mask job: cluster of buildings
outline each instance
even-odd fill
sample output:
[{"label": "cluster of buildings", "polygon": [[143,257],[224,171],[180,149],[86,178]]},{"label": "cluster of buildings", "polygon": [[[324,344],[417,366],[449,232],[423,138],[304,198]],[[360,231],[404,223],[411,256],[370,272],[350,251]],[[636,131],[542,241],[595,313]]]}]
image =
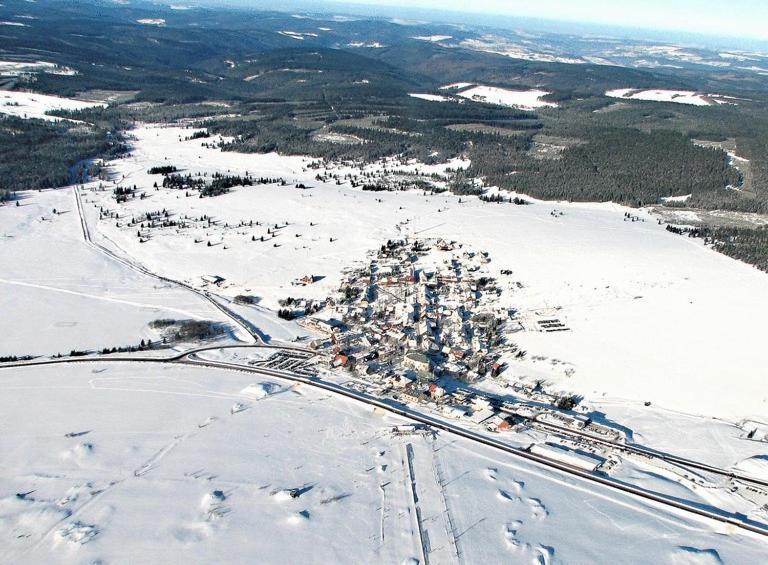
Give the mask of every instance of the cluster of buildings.
[{"label": "cluster of buildings", "polygon": [[[333,308],[328,316],[306,319],[305,324],[327,336],[309,343],[312,348],[324,353],[330,367],[346,370],[406,401],[434,402],[449,410],[461,411],[466,399],[455,397],[463,392],[460,386],[498,375],[505,369],[500,357],[505,353],[514,353],[516,347],[506,340],[509,312],[499,309],[497,297],[502,292],[484,266],[491,261],[488,255],[442,239],[403,239],[386,243],[362,265],[347,272],[337,297],[329,301]],[[467,407],[467,412],[477,412]]]}]

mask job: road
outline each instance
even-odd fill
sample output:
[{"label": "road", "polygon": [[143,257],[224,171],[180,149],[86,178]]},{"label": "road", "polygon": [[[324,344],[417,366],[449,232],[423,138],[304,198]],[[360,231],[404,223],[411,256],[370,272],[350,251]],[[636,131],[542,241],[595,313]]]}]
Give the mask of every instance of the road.
[{"label": "road", "polygon": [[763,487],[768,488],[768,480],[745,476],[741,474],[709,465],[701,462],[654,450],[643,446],[604,439],[581,431],[541,420],[538,415],[532,418],[524,417],[527,421],[545,429],[563,435],[580,437],[587,441],[603,445],[617,450],[653,458],[657,458],[672,463],[692,468],[725,477],[732,478]]},{"label": "road", "polygon": [[[329,381],[265,367],[248,366],[202,359],[198,354],[208,350],[236,347],[262,347],[286,349],[291,347],[270,346],[263,343],[258,333],[248,321],[225,306],[212,294],[195,288],[188,284],[158,275],[141,266],[121,257],[93,240],[90,234],[79,191],[74,187],[75,199],[85,242],[98,251],[128,267],[158,280],[184,288],[208,301],[252,339],[252,344],[204,346],[176,353],[167,357],[154,357],[146,355],[112,355],[24,361],[0,365],[0,369],[8,367],[33,367],[47,364],[109,362],[134,363],[173,363],[253,373],[305,384],[388,412],[485,446],[514,457],[524,459],[534,465],[559,471],[574,478],[617,491],[651,502],[768,537],[768,525],[758,523],[730,513],[713,511],[628,484],[532,453],[489,436],[463,427],[456,423],[440,419],[389,399],[374,397]],[[639,447],[624,445],[582,434],[590,440],[608,444],[614,448],[630,450],[643,455],[660,458],[675,463],[767,486],[768,482],[735,475],[730,472],[701,463]],[[573,430],[546,423],[547,426],[560,433],[578,433]]]},{"label": "road", "polygon": [[[124,355],[120,356],[100,356],[67,358],[8,363],[0,365],[0,370],[11,367],[28,367],[61,363],[98,363],[102,362],[139,363],[169,363],[236,371],[256,374],[303,384],[368,405],[450,434],[494,449],[502,453],[525,460],[536,466],[558,471],[579,480],[627,494],[638,499],[655,503],[665,507],[732,526],[768,538],[768,526],[731,513],[709,510],[671,497],[634,486],[532,453],[489,436],[415,410],[409,406],[365,394],[333,382],[264,367],[249,366],[232,363],[201,359],[198,354],[207,350],[216,350],[223,346],[205,346],[163,358]],[[232,345],[224,347],[271,347],[260,345]]]},{"label": "road", "polygon": [[185,289],[208,301],[225,316],[229,319],[234,326],[240,328],[256,343],[262,343],[261,337],[250,322],[221,303],[222,299],[206,291],[202,291],[186,283],[159,275],[138,264],[132,262],[118,255],[92,239],[81,200],[80,192],[76,185],[73,186],[76,204],[85,243],[101,253],[131,269],[150,277]]},{"label": "road", "polygon": [[177,362],[216,368],[245,371],[302,383],[364,403],[428,426],[498,450],[548,468],[555,469],[588,482],[595,483],[647,500],[733,526],[768,537],[768,525],[752,522],[729,513],[718,513],[685,503],[662,494],[652,492],[583,470],[579,468],[534,454],[520,448],[449,422],[418,412],[407,406],[388,402],[382,400],[328,381],[291,374],[266,368],[249,367],[218,361],[204,361],[197,359],[182,359]]}]

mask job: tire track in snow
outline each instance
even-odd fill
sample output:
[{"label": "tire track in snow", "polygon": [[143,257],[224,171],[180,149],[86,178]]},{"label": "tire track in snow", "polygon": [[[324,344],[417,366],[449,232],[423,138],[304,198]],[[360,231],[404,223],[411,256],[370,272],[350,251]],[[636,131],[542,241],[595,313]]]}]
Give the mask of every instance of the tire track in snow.
[{"label": "tire track in snow", "polygon": [[144,308],[149,308],[178,313],[199,320],[205,319],[203,317],[180,309],[160,305],[150,304],[115,298],[104,296],[100,296],[72,290],[59,288],[51,286],[11,280],[0,278],[0,283],[25,287],[73,295],[85,298]]}]

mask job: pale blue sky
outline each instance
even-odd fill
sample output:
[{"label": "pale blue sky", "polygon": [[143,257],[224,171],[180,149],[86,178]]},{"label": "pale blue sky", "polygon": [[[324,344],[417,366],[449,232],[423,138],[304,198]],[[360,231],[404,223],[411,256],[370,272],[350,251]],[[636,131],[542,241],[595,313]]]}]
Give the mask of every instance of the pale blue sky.
[{"label": "pale blue sky", "polygon": [[[540,18],[574,22],[584,22],[661,30],[674,30],[707,34],[768,40],[768,0],[528,0],[348,0],[353,3],[381,6],[405,6],[411,8],[419,8]],[[344,4],[347,0],[336,0]]]}]

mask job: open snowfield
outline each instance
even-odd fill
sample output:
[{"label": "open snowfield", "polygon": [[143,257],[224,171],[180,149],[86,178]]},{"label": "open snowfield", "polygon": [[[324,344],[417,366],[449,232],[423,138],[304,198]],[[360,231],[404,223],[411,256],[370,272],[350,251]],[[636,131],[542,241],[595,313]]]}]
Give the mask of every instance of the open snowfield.
[{"label": "open snowfield", "polygon": [[0,262],[3,266],[0,276],[0,356],[11,355],[68,353],[72,349],[89,349],[136,344],[142,339],[158,339],[146,325],[157,318],[226,320],[216,308],[194,294],[141,274],[102,254],[84,242],[72,188],[23,193],[19,206],[7,205],[0,208]]},{"label": "open snowfield", "polygon": [[709,106],[714,103],[719,104],[735,104],[733,97],[724,96],[713,94],[704,94],[691,91],[658,89],[640,90],[629,88],[623,88],[606,91],[606,96],[615,98],[676,103],[699,106]]},{"label": "open snowfield", "polygon": [[[116,228],[114,222],[98,221],[98,205],[118,209],[109,189],[103,192],[84,192],[85,209],[90,223],[99,229],[93,235],[104,244],[126,251],[156,272],[203,287],[201,276],[213,274],[226,278],[216,291],[228,296],[246,293],[262,297],[262,305],[277,309],[277,300],[289,295],[321,298],[337,288],[342,270],[387,239],[403,233],[397,224],[416,214],[432,213],[445,198],[426,200],[415,193],[370,193],[315,181],[316,170],[305,169],[310,160],[299,157],[229,153],[204,148],[196,141],[178,142],[179,136],[188,136],[192,130],[150,127],[133,131],[139,142],[132,156],[114,163],[113,170],[122,183],[149,189],[145,199],[134,199],[119,207],[123,216],[165,208],[179,215],[210,215],[218,224],[181,235],[172,230],[155,235],[146,243],[139,243],[134,229]],[[183,191],[150,188],[163,177],[146,174],[149,167],[172,163],[184,171],[213,173],[217,171],[283,178],[291,184],[301,182],[313,188],[302,190],[291,186],[265,185],[239,188],[228,194],[214,198],[185,198]],[[443,166],[424,166],[396,167],[403,170],[421,170],[428,173],[464,166],[460,161]],[[307,287],[292,287],[292,280],[311,273],[325,278]],[[289,222],[272,237],[266,229]],[[255,222],[253,227],[233,228],[242,220]],[[263,235],[267,241],[251,241]],[[339,169],[342,174],[353,169]],[[233,229],[223,228],[228,223]]]},{"label": "open snowfield", "polygon": [[473,83],[465,82],[457,82],[446,85],[440,87],[440,90],[457,90],[473,86]]},{"label": "open snowfield", "polygon": [[[309,160],[296,157],[226,153],[201,147],[197,141],[178,142],[192,130],[148,127],[136,130],[137,144],[132,157],[113,163],[117,178],[146,190],[148,197],[117,206],[108,191],[86,193],[86,199],[129,215],[166,208],[177,214],[212,215],[220,225],[189,233],[159,232],[148,242],[139,244],[134,229],[116,228],[113,220],[98,222],[98,209],[86,203],[92,225],[98,224],[99,240],[139,260],[154,271],[200,286],[203,274],[217,274],[227,279],[217,291],[229,296],[245,292],[262,297],[262,304],[275,309],[277,300],[287,296],[321,298],[336,290],[343,270],[388,239],[409,234],[424,237],[448,237],[491,252],[491,272],[511,286],[501,300],[531,319],[555,316],[564,321],[571,330],[554,334],[528,330],[514,335],[514,340],[530,353],[526,362],[512,364],[511,377],[545,378],[560,388],[594,398],[615,398],[656,404],[676,411],[737,419],[750,416],[763,420],[768,408],[768,396],[762,379],[764,359],[754,340],[764,323],[760,313],[768,311],[768,276],[704,247],[700,242],[671,234],[642,212],[643,222],[623,222],[624,208],[610,204],[557,204],[537,202],[529,206],[486,203],[447,195],[425,196],[420,191],[375,193],[315,181],[316,169],[304,170]],[[309,190],[273,185],[244,187],[214,198],[185,198],[183,191],[150,188],[159,177],[145,174],[149,166],[169,163],[189,172],[211,171],[285,177],[288,182],[305,182]],[[325,278],[307,287],[293,287],[290,281],[309,273]],[[288,221],[275,239],[255,242],[271,225]],[[235,228],[241,220],[262,221],[261,227]],[[512,277],[499,275],[500,269],[512,269]],[[564,215],[550,214],[555,207]],[[572,377],[563,368],[573,368]]]},{"label": "open snowfield", "polygon": [[449,101],[452,99],[447,97],[439,95],[424,93],[409,93],[408,95],[412,97],[422,99],[427,101],[444,102]]},{"label": "open snowfield", "polygon": [[[598,400],[589,404],[593,414],[609,414],[612,421],[619,423],[626,423],[625,431],[637,443],[693,460],[702,461],[720,468],[741,468],[761,457],[765,457],[765,443],[758,441],[749,441],[745,439],[747,430],[751,429],[750,425],[743,422],[733,423],[719,419],[686,414],[654,407],[647,407],[629,402],[613,400]],[[743,470],[755,477],[768,481],[768,467]]]},{"label": "open snowfield", "polygon": [[0,60],[0,75],[5,76],[14,76],[26,72],[32,72],[40,70],[49,70],[53,69],[57,66],[53,63],[42,61],[4,61]]},{"label": "open snowfield", "polygon": [[105,107],[103,103],[90,102],[30,92],[0,90],[0,113],[23,118],[34,118],[57,122],[63,118],[51,116],[46,113],[52,110],[62,110],[73,111],[100,106]]},{"label": "open snowfield", "polygon": [[453,37],[449,35],[430,35],[428,36],[416,36],[412,38],[414,39],[431,42],[438,42],[447,40]]},{"label": "open snowfield", "polygon": [[[524,90],[514,90],[497,87],[478,85],[471,83],[459,82],[441,86],[439,90],[452,91],[458,96],[478,102],[512,107],[524,110],[531,110],[544,107],[557,107],[556,103],[546,101],[541,99],[550,92],[538,89]],[[453,101],[458,99],[440,95],[423,93],[409,93],[409,96],[429,101],[440,102]]]},{"label": "open snowfield", "polygon": [[540,98],[550,93],[546,91],[535,89],[524,91],[520,91],[488,86],[479,85],[457,93],[459,96],[477,101],[524,109],[532,109],[544,107],[556,107],[557,103],[547,102]]},{"label": "open snowfield", "polygon": [[416,508],[433,563],[608,563],[631,562],[676,563],[759,563],[765,549],[764,541],[738,531],[727,531],[708,522],[676,514],[642,501],[542,469],[455,437],[391,436],[390,429],[403,421],[312,389],[253,374],[189,367],[101,362],[49,367],[0,370],[0,451],[0,561],[10,563],[77,563],[210,562],[308,563],[423,562]]}]

